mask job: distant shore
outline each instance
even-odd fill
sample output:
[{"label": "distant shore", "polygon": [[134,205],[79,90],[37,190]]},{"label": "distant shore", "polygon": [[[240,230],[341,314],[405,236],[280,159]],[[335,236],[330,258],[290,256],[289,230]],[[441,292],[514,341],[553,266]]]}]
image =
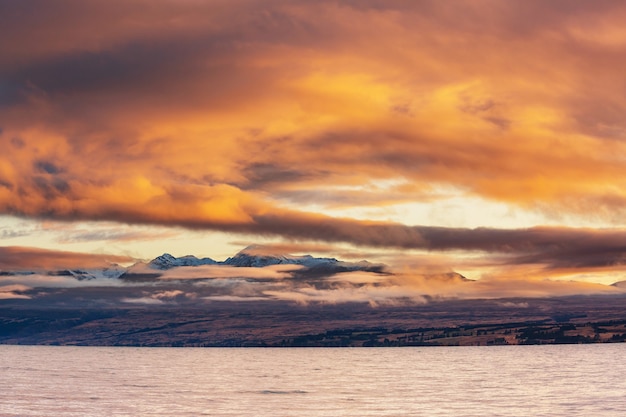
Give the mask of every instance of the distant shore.
[{"label": "distant shore", "polygon": [[0,303],[0,344],[115,346],[245,347],[342,347],[411,346],[455,346],[582,343],[609,343],[626,341],[626,305],[624,297],[604,296],[490,300],[449,300],[410,305],[373,307],[366,304],[310,304],[248,302],[244,303],[214,302],[204,308],[161,307],[101,308],[58,306],[34,307],[26,300]]}]

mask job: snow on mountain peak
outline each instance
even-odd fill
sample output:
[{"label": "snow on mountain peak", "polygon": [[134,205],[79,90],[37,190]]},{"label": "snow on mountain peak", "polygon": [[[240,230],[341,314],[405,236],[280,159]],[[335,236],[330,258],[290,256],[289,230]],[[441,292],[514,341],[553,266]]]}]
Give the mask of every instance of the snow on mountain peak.
[{"label": "snow on mountain peak", "polygon": [[[73,277],[79,280],[114,279],[146,278],[154,279],[161,275],[161,271],[167,270],[179,267],[192,267],[206,265],[218,265],[236,267],[250,267],[261,268],[273,265],[294,265],[301,266],[300,273],[324,276],[338,273],[358,270],[379,273],[384,272],[386,268],[383,264],[374,264],[366,261],[354,262],[346,262],[331,258],[316,257],[309,255],[298,255],[278,254],[267,247],[252,245],[222,262],[218,262],[208,257],[201,258],[191,255],[176,257],[168,253],[164,253],[147,263],[139,262],[129,267],[112,264],[104,268],[72,269],[53,271],[47,271],[48,275]],[[36,272],[24,272],[0,271],[1,274],[9,275],[26,274],[32,274]]]},{"label": "snow on mountain peak", "polygon": [[186,266],[195,266],[217,264],[217,262],[210,258],[202,258],[200,259],[192,255],[188,255],[178,258],[175,257],[168,253],[164,253],[163,255],[159,256],[148,263],[148,266],[153,269],[164,270],[170,269],[175,267]]},{"label": "snow on mountain peak", "polygon": [[382,270],[383,266],[372,264],[366,261],[356,262],[358,263],[340,261],[334,258],[320,258],[309,255],[296,256],[287,254],[279,254],[272,251],[265,247],[256,245],[252,245],[247,247],[232,257],[225,260],[222,264],[239,267],[263,267],[282,264],[303,266],[309,269],[324,270],[332,271],[365,270]]}]

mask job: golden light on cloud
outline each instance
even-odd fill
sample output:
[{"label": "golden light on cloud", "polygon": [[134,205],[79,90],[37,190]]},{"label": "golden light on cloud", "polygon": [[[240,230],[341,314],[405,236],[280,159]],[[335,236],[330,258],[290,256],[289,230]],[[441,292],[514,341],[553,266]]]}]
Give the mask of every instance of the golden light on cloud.
[{"label": "golden light on cloud", "polygon": [[[452,7],[439,2],[293,2],[269,1],[186,3],[158,1],[148,6],[115,1],[86,3],[68,0],[51,4],[44,2],[19,2],[0,5],[0,32],[6,41],[0,47],[0,144],[0,213],[24,219],[62,221],[104,221],[222,232],[316,245],[321,242],[398,250],[463,251],[482,254],[486,261],[505,258],[516,267],[540,262],[547,276],[555,276],[564,257],[582,256],[590,262],[567,267],[620,271],[626,250],[620,242],[624,235],[626,133],[623,71],[626,7],[616,0],[587,5],[581,2],[461,2]],[[461,221],[443,216],[402,215],[416,203],[429,205],[433,211],[468,213],[483,220],[482,229],[464,229]],[[506,222],[474,213],[488,212],[491,204],[508,207]],[[542,240],[543,224],[552,224],[549,244]],[[592,238],[591,244],[573,245],[569,237]]]}]

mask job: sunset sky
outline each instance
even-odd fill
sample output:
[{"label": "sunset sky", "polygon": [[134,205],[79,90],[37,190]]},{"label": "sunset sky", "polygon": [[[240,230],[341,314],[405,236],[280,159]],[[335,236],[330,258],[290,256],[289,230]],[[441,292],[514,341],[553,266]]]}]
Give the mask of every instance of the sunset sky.
[{"label": "sunset sky", "polygon": [[255,242],[277,251],[386,263],[395,271],[455,271],[483,283],[558,280],[608,284],[626,279],[626,3],[619,1],[507,1],[495,0],[441,1],[284,1],[274,0],[66,1],[0,0],[0,262],[21,266],[40,255],[47,258],[62,250],[68,261],[102,259],[127,264],[163,254],[207,256],[220,260]]}]

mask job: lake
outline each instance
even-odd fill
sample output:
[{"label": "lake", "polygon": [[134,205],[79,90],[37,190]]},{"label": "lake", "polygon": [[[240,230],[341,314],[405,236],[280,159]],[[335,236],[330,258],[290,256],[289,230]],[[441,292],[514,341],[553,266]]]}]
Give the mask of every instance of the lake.
[{"label": "lake", "polygon": [[357,348],[141,348],[115,347],[0,346],[0,416],[313,416],[626,416],[626,344],[577,345],[466,347]]}]

